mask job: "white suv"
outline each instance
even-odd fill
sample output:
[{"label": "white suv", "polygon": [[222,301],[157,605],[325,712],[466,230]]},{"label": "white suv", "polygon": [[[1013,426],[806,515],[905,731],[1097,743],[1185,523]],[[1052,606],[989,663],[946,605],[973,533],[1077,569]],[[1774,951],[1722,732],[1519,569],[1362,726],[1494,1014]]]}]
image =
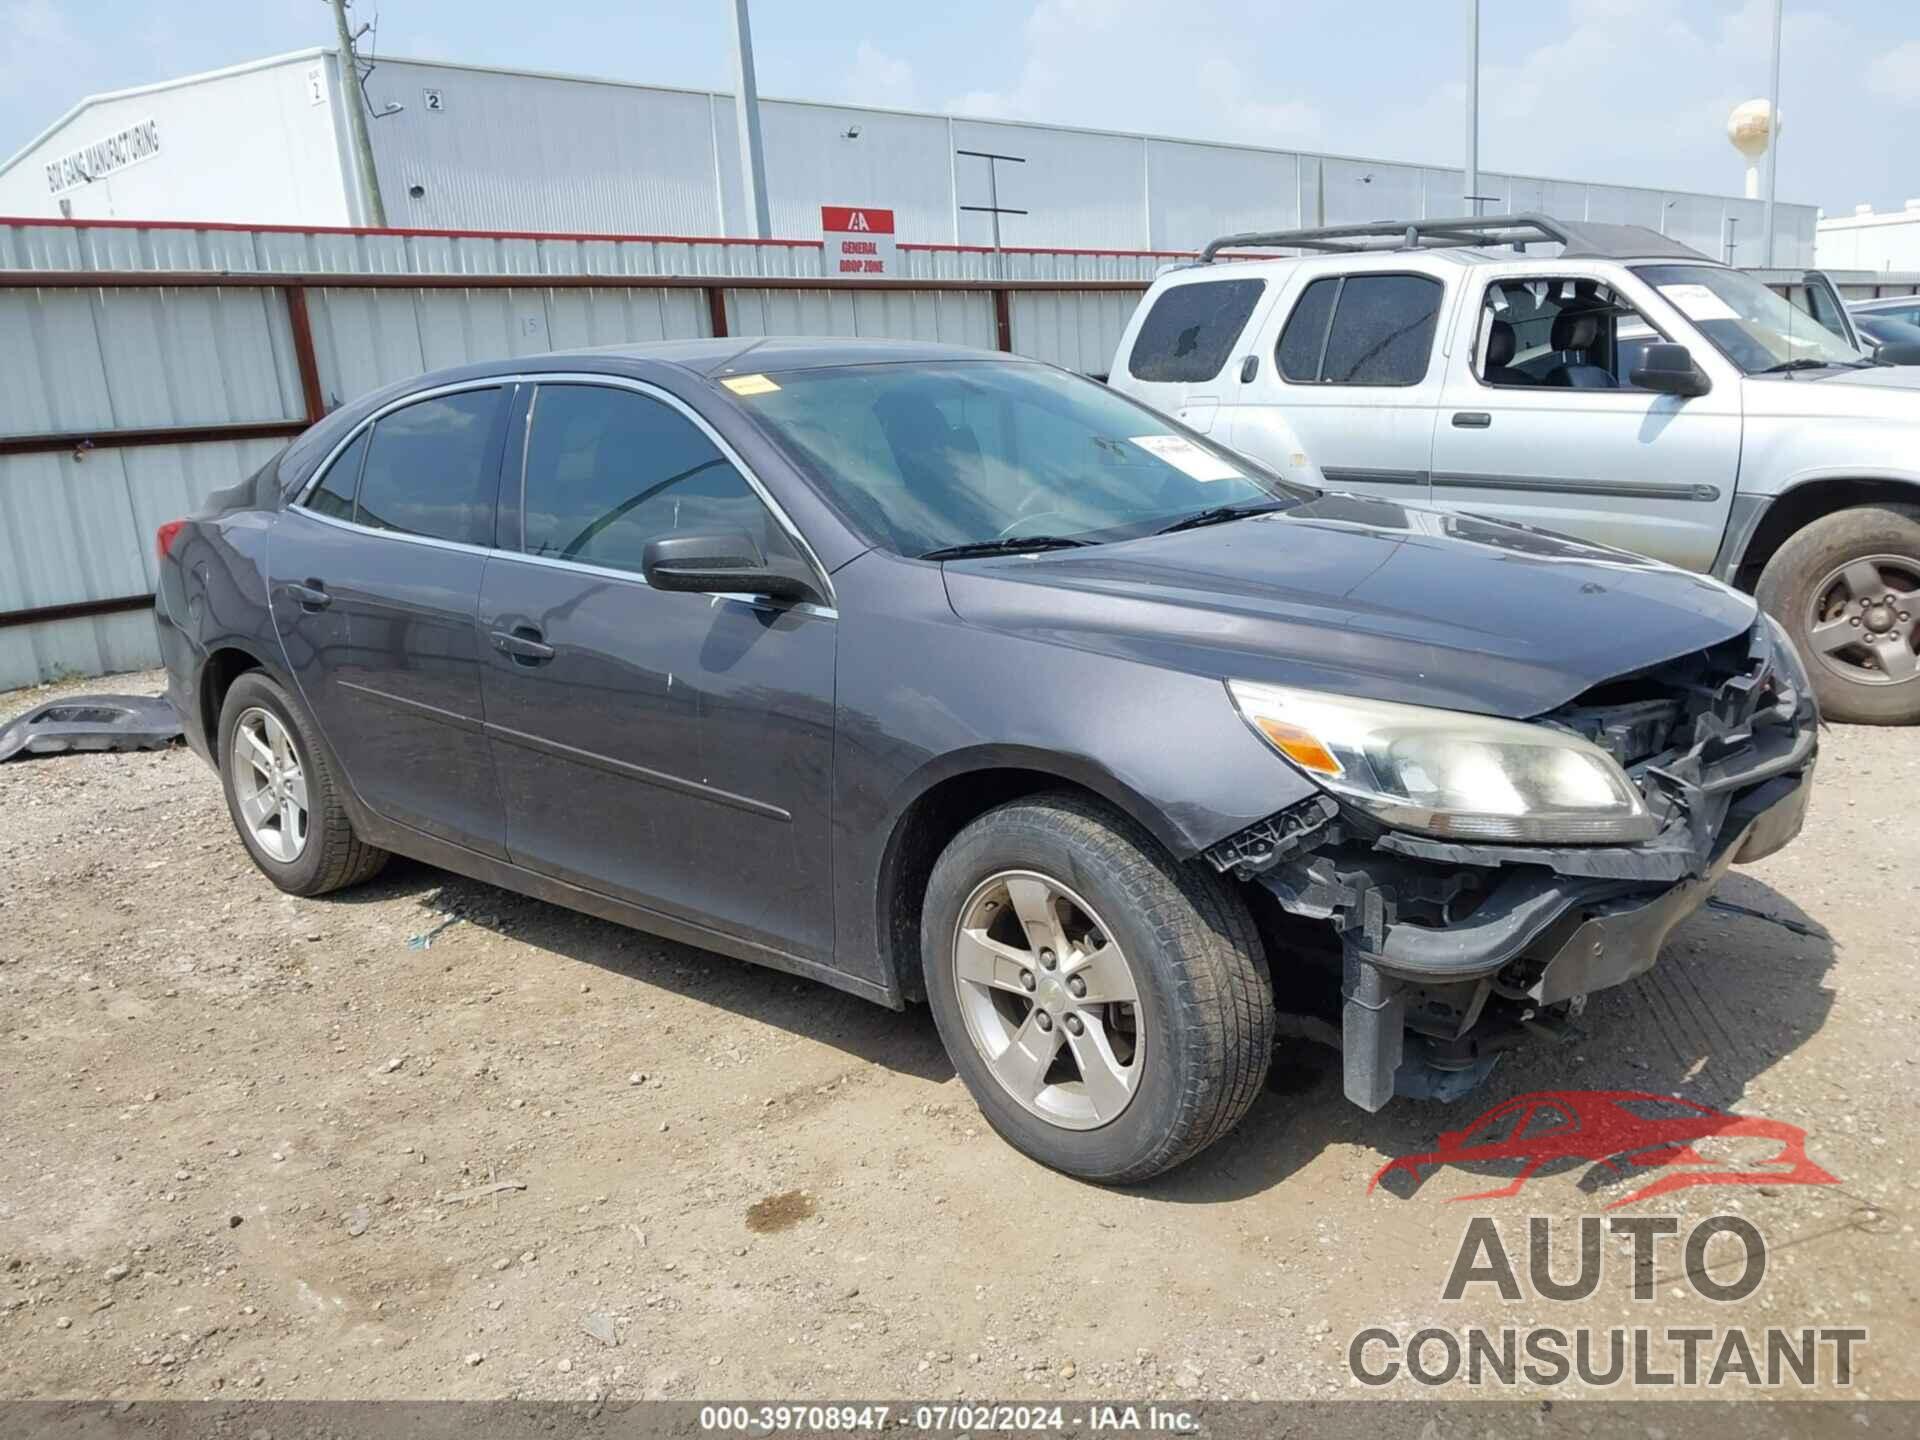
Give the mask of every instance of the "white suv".
[{"label": "white suv", "polygon": [[[1831,718],[1868,723],[1920,722],[1920,395],[1920,369],[1879,364],[1755,279],[1646,229],[1520,215],[1230,236],[1209,246],[1201,262],[1162,274],[1143,299],[1120,340],[1109,383],[1297,480],[1435,508],[1473,512],[1601,542],[1712,575],[1750,591],[1787,627],[1809,659],[1820,701]],[[1327,252],[1216,264],[1219,251],[1256,246]],[[1816,273],[1802,286],[1843,314],[1838,297]]]}]

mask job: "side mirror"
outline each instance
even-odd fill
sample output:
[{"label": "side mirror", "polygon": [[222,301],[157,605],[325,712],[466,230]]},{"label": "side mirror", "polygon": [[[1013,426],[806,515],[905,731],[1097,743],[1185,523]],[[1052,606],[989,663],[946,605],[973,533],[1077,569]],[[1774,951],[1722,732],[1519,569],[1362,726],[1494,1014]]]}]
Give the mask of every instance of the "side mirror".
[{"label": "side mirror", "polygon": [[1871,350],[1871,358],[1882,363],[1899,366],[1920,365],[1920,342],[1889,342]]},{"label": "side mirror", "polygon": [[651,587],[664,591],[749,594],[787,600],[809,600],[817,598],[813,587],[803,579],[770,566],[753,540],[743,531],[716,531],[667,535],[648,542],[642,553],[642,572]]},{"label": "side mirror", "polygon": [[1655,342],[1647,345],[1640,363],[1629,374],[1630,383],[1636,388],[1683,397],[1693,397],[1707,394],[1711,388],[1711,380],[1695,365],[1686,346],[1672,343]]}]

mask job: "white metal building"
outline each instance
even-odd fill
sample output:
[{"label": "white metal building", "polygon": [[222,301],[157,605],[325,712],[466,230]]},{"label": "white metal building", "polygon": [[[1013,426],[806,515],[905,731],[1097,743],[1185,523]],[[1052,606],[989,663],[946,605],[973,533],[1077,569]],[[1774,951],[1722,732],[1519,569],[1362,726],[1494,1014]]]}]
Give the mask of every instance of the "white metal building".
[{"label": "white metal building", "polygon": [[[1031,213],[1004,219],[1007,246],[1170,251],[1194,249],[1216,235],[1246,229],[1462,214],[1463,174],[1452,169],[1150,136],[763,98],[762,113],[774,234],[815,237],[822,203],[892,207],[903,243],[986,244],[989,218],[959,208],[987,201],[986,162],[955,154],[966,148],[1025,157],[1000,168],[999,203]],[[732,96],[578,77],[382,58],[367,87],[375,111],[403,107],[369,121],[387,220],[396,227],[618,234],[737,235],[745,233]],[[0,216],[226,221],[310,226],[363,224],[365,215],[335,54],[320,48],[82,101],[0,167]],[[1760,264],[1762,203],[1730,197],[1482,172],[1488,210],[1543,210],[1566,218],[1644,224],[1721,257],[1731,228],[1736,263]],[[1776,265],[1813,261],[1815,209],[1778,206]]]},{"label": "white metal building", "polygon": [[1920,198],[1908,199],[1902,211],[1875,213],[1870,205],[1860,205],[1852,215],[1820,218],[1817,229],[1816,262],[1823,269],[1881,272],[1920,272]]}]

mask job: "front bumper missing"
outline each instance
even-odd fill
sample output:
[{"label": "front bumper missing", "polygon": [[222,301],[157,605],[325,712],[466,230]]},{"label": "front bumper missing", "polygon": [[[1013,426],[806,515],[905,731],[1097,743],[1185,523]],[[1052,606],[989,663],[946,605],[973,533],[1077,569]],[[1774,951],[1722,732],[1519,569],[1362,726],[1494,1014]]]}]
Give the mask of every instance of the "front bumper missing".
[{"label": "front bumper missing", "polygon": [[[1473,989],[1458,1009],[1476,1022],[1494,995],[1535,1012],[1625,983],[1652,968],[1670,931],[1702,907],[1729,867],[1773,853],[1801,829],[1810,788],[1804,775],[1768,780],[1731,812],[1723,837],[1700,874],[1659,888],[1562,877],[1520,877],[1488,900],[1469,923],[1445,929],[1403,924],[1389,925],[1379,954],[1349,943],[1343,970],[1341,1026],[1344,1088],[1349,1099],[1373,1112],[1398,1093],[1441,1099],[1455,1098],[1490,1073],[1496,1052],[1485,1047],[1422,1043],[1411,1056],[1405,1043],[1410,1023],[1419,1028],[1411,1007],[1435,992]],[[1466,1037],[1443,1034],[1429,1038],[1446,1043]]]},{"label": "front bumper missing", "polygon": [[1378,1110],[1396,1093],[1448,1100],[1466,1092],[1490,1071],[1499,1049],[1528,1031],[1552,1027],[1593,992],[1622,984],[1652,968],[1668,933],[1703,905],[1730,865],[1762,859],[1788,843],[1802,828],[1815,760],[1817,717],[1810,698],[1769,680],[1768,654],[1756,648],[1753,663],[1719,686],[1711,703],[1694,716],[1687,740],[1633,771],[1664,820],[1660,836],[1641,846],[1539,847],[1459,844],[1366,827],[1319,799],[1216,850],[1215,863],[1261,885],[1293,916],[1331,922],[1342,946],[1340,1031],[1346,1095],[1366,1110]]}]

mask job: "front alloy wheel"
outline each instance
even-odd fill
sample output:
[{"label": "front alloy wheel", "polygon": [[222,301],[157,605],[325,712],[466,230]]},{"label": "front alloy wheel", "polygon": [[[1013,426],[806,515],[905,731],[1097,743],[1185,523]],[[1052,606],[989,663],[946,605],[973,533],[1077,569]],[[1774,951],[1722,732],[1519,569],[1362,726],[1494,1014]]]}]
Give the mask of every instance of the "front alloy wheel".
[{"label": "front alloy wheel", "polygon": [[1920,676],[1920,653],[1916,653],[1916,638],[1920,633],[1920,559],[1891,555],[1869,555],[1837,567],[1813,588],[1806,630],[1815,660],[1846,680],[1861,684],[1888,685],[1902,683]]},{"label": "front alloy wheel", "polygon": [[934,864],[924,897],[921,932],[927,999],[954,1067],[991,1125],[1014,1146],[1053,1169],[1105,1184],[1142,1181],[1181,1163],[1228,1133],[1258,1096],[1271,1058],[1274,1026],[1271,986],[1251,915],[1234,885],[1200,864],[1181,864],[1133,820],[1080,793],[1053,793],[1016,800],[987,812],[958,832]]},{"label": "front alloy wheel", "polygon": [[1144,1064],[1144,1041],[1137,1023],[1138,987],[1124,953],[1089,904],[1059,881],[1031,871],[1009,871],[984,880],[965,904],[954,937],[953,975],[968,1035],[996,1081],[1023,1107],[1053,1124],[1075,1129],[1089,1129],[1115,1120],[1133,1099]]},{"label": "front alloy wheel", "polygon": [[1804,658],[1823,717],[1835,721],[1888,725],[1920,723],[1920,506],[1889,503],[1857,506],[1823,515],[1791,535],[1768,560],[1756,588],[1756,600],[1787,629]]}]

